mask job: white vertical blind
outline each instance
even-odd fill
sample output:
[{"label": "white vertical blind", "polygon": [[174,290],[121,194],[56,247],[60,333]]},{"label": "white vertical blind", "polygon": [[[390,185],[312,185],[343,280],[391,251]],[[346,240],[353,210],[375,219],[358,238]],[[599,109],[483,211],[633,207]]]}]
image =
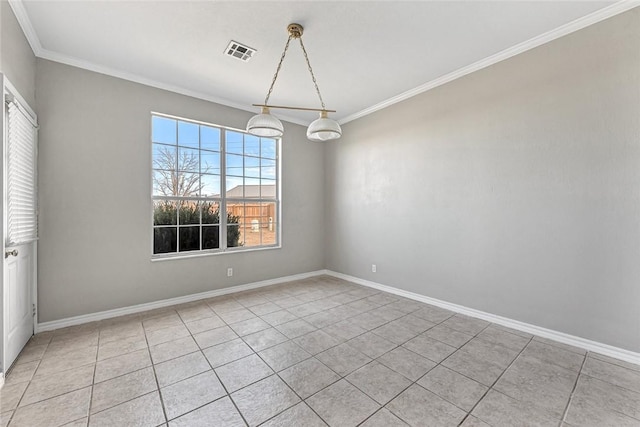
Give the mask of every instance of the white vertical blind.
[{"label": "white vertical blind", "polygon": [[37,203],[36,180],[36,128],[30,119],[20,108],[16,101],[10,101],[7,106],[8,110],[7,155],[7,245],[16,245],[33,241],[37,239]]}]

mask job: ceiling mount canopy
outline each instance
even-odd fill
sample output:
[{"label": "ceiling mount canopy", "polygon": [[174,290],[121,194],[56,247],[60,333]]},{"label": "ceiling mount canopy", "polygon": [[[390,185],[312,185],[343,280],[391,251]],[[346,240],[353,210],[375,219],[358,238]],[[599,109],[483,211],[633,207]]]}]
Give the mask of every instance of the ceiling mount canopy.
[{"label": "ceiling mount canopy", "polygon": [[[302,39],[304,28],[299,24],[293,23],[288,25],[287,30],[289,35],[275,73],[263,104],[251,104],[254,106],[261,107],[261,113],[251,118],[247,125],[247,132],[253,135],[267,137],[278,137],[282,136],[284,132],[284,128],[280,120],[270,113],[270,109],[285,109],[307,111],[316,111],[320,113],[320,117],[309,125],[307,132],[307,136],[310,141],[322,142],[337,139],[341,137],[342,131],[340,126],[335,120],[328,118],[328,113],[336,111],[327,109],[322,97],[305,48]],[[269,100],[283,62],[286,56],[290,43],[292,39],[298,39],[320,102],[322,108],[313,108],[269,105]]]}]

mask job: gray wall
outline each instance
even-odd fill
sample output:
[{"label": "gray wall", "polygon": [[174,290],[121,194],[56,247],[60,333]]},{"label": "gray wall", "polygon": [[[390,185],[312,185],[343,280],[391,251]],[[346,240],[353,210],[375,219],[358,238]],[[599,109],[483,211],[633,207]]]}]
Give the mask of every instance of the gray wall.
[{"label": "gray wall", "polygon": [[[640,348],[640,9],[635,9],[346,125],[341,142],[329,145],[326,154],[327,268],[379,283],[639,352]],[[378,273],[371,273],[371,263],[377,263]]]},{"label": "gray wall", "polygon": [[16,88],[32,109],[35,109],[35,80],[36,58],[27,40],[22,31],[8,2],[4,0],[0,0],[0,20],[1,24],[0,39],[0,69]]},{"label": "gray wall", "polygon": [[[242,129],[252,114],[238,110],[44,60],[37,59],[37,105],[40,123],[40,231],[38,272],[39,282],[39,321],[43,322],[84,314],[316,270],[324,268],[323,230],[316,225],[323,222],[324,171],[322,145],[307,143],[304,127],[285,123],[286,131],[282,149],[283,249],[268,250],[156,262],[151,262],[150,135],[150,111],[156,111]],[[234,277],[226,278],[226,267],[234,267]]]}]

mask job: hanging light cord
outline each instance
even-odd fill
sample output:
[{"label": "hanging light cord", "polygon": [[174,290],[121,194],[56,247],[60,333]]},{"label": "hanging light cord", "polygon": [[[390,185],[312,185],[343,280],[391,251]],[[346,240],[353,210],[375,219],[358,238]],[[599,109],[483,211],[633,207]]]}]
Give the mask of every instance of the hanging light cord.
[{"label": "hanging light cord", "polygon": [[326,110],[325,104],[321,95],[317,82],[310,63],[308,56],[301,37],[300,36],[299,40],[305,59],[308,66],[308,69],[311,75],[313,82],[323,110]]},{"label": "hanging light cord", "polygon": [[265,99],[264,104],[268,106],[268,101],[270,97],[277,79],[280,70],[285,57],[289,47],[290,42],[292,38],[291,34],[288,38],[286,43],[275,73],[272,80],[271,85]]},{"label": "hanging light cord", "polygon": [[322,111],[326,111],[326,107],[322,97],[314,74],[309,60],[308,55],[302,40],[301,36],[289,35],[275,73],[272,80],[271,85],[265,99],[264,104],[267,105],[280,71],[282,65],[289,47],[291,39],[296,37],[299,41],[310,73],[318,96],[322,107]]}]

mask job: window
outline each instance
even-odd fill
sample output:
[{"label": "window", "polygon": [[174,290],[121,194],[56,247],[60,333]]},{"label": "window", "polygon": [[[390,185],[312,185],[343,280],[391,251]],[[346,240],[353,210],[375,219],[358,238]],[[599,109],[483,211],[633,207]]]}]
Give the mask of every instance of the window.
[{"label": "window", "polygon": [[152,142],[153,256],[158,257],[208,252],[213,253],[279,246],[279,207],[278,162],[279,140],[271,138],[260,138],[240,131],[209,124],[152,113]]}]

